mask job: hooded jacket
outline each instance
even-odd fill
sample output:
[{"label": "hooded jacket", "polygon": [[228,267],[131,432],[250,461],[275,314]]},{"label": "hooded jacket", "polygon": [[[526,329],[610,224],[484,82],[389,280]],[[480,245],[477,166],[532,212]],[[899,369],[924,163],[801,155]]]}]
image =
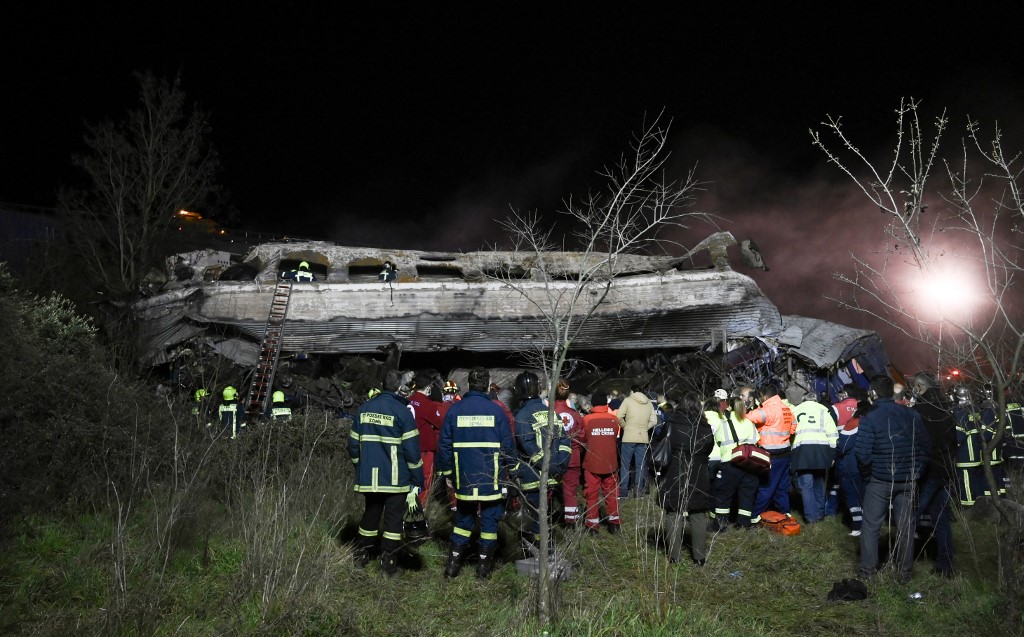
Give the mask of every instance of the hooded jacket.
[{"label": "hooded jacket", "polygon": [[618,417],[623,430],[622,443],[635,443],[646,444],[650,442],[649,433],[658,423],[653,403],[643,392],[632,392],[622,403],[617,412]]}]

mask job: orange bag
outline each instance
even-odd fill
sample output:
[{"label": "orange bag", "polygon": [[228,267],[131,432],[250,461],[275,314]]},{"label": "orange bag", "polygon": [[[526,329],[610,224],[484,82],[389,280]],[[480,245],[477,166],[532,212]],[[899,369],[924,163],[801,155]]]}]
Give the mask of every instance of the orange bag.
[{"label": "orange bag", "polygon": [[766,511],[760,515],[760,524],[764,527],[774,532],[787,536],[798,535],[800,532],[800,525],[795,518],[786,515],[775,511]]}]

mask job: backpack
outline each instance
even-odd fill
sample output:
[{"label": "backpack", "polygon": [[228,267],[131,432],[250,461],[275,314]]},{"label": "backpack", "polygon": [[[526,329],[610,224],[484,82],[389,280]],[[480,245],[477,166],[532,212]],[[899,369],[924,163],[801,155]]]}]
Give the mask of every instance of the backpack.
[{"label": "backpack", "polygon": [[793,517],[774,511],[764,511],[760,517],[760,525],[772,531],[785,536],[799,535],[800,531],[800,525]]}]

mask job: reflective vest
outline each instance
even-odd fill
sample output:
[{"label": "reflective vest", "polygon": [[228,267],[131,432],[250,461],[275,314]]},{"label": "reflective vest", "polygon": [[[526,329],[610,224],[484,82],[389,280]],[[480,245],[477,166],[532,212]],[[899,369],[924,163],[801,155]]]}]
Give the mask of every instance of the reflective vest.
[{"label": "reflective vest", "polygon": [[[732,456],[732,452],[738,444],[758,444],[760,439],[759,434],[754,424],[745,418],[738,418],[735,413],[730,413],[732,428],[723,419],[722,426],[715,433],[715,440],[719,448],[720,458],[724,461]],[[733,440],[731,428],[735,429],[738,440]]]},{"label": "reflective vest", "polygon": [[794,455],[791,466],[795,471],[829,469],[835,456],[835,449],[838,438],[838,431],[828,407],[812,400],[806,400],[793,408],[793,413],[796,425],[792,441]]},{"label": "reflective vest", "polygon": [[290,407],[282,406],[272,408],[271,413],[271,418],[274,420],[290,420],[292,417],[292,411]]},{"label": "reflective vest", "polygon": [[[717,433],[721,427],[726,426],[725,418],[720,412],[711,410],[712,411],[705,411],[704,414],[712,430],[713,434],[717,436]],[[710,462],[719,462],[721,459],[720,449],[717,444],[713,446],[708,458]]]},{"label": "reflective vest", "polygon": [[758,428],[761,439],[761,446],[770,451],[781,451],[790,449],[790,439],[796,428],[796,424],[791,410],[785,405],[780,397],[774,396],[765,401],[761,407],[748,412],[746,418],[753,422]]},{"label": "reflective vest", "polygon": [[237,438],[240,429],[246,427],[245,422],[244,411],[240,409],[241,405],[236,401],[224,403],[219,406],[219,413],[222,426],[227,430],[230,430],[232,439]]},{"label": "reflective vest", "polygon": [[485,394],[471,389],[465,395],[463,400],[453,404],[446,414],[439,437],[436,458],[436,466],[441,474],[452,479],[457,499],[467,501],[490,501],[503,499],[502,489],[507,479],[508,468],[515,463],[515,445],[506,412]]}]

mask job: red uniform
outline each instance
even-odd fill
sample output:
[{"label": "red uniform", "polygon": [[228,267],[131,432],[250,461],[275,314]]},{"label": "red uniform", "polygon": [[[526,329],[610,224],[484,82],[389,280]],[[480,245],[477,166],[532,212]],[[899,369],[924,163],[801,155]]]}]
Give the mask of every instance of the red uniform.
[{"label": "red uniform", "polygon": [[605,406],[595,406],[583,420],[581,444],[586,451],[583,466],[585,479],[584,494],[587,503],[586,522],[587,527],[597,529],[600,524],[600,500],[603,491],[609,524],[616,525],[620,524],[618,505],[618,458],[617,441],[621,430],[618,418]]},{"label": "red uniform", "polygon": [[443,420],[443,416],[440,404],[434,401],[420,391],[416,391],[409,396],[409,403],[413,408],[419,436],[424,475],[424,486],[418,497],[421,505],[425,507],[431,490],[433,478],[434,458],[437,447],[438,435]]},{"label": "red uniform", "polygon": [[564,519],[566,524],[575,525],[578,514],[578,493],[581,475],[581,444],[583,421],[583,416],[577,411],[569,406],[566,400],[555,400],[555,415],[560,418],[566,435],[570,438],[572,450],[567,470],[562,479],[562,484],[564,508]]}]

